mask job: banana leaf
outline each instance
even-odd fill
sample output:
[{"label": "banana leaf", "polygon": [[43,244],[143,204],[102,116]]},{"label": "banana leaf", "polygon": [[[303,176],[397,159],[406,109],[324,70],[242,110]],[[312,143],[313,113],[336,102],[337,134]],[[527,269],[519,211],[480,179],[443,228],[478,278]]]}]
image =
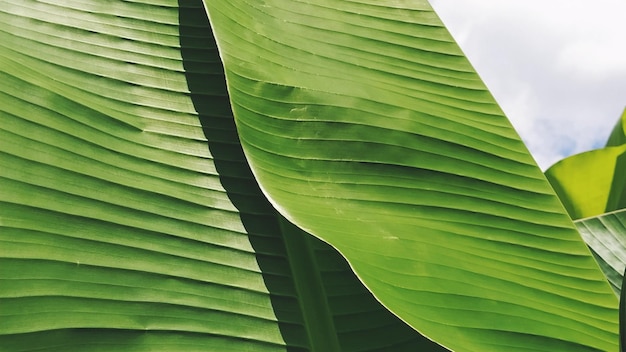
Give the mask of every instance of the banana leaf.
[{"label": "banana leaf", "polygon": [[377,299],[417,330],[452,350],[616,350],[616,300],[553,190],[475,72],[426,1],[392,3],[278,0],[257,2],[235,1],[223,2],[205,1],[224,65],[231,102],[244,151],[259,184],[271,203],[289,220],[338,249]]},{"label": "banana leaf", "polygon": [[606,144],[607,147],[616,146],[623,145],[621,144],[626,144],[626,108],[620,118],[616,124],[609,137]]},{"label": "banana leaf", "polygon": [[575,222],[583,238],[591,249],[599,264],[615,292],[618,296],[621,290],[623,278],[623,273],[626,267],[626,209],[604,214],[599,216],[578,220]]}]

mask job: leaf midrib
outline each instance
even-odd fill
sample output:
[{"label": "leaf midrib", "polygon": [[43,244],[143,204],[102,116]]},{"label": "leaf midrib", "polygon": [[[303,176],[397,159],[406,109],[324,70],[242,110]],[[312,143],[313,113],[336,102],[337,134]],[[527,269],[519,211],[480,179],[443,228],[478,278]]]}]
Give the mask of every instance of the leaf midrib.
[{"label": "leaf midrib", "polygon": [[312,351],[339,352],[341,349],[328,302],[320,274],[320,270],[315,257],[310,236],[280,216],[279,222],[286,249],[289,254],[287,257],[292,274],[295,288],[297,293],[299,306],[303,315],[304,325]]}]

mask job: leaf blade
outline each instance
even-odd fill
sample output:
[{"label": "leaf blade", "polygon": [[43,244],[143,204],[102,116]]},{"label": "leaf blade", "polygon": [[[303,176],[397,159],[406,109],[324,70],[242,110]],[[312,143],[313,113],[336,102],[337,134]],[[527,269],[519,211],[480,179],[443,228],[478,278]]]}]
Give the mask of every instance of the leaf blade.
[{"label": "leaf blade", "polygon": [[[417,329],[450,348],[486,350],[523,349],[525,344],[540,349],[616,349],[616,301],[555,195],[512,128],[426,2],[399,4],[394,8],[365,3],[295,2],[267,1],[259,4],[206,2],[225,66],[231,99],[244,149],[257,179],[273,205],[290,220],[338,248],[365,283],[385,305]],[[517,281],[513,268],[506,274],[495,268],[508,265],[512,257],[524,281]],[[526,305],[517,303],[531,297],[545,297]],[[492,263],[492,268],[476,269],[478,263]],[[495,249],[486,254],[480,249],[486,244]],[[471,288],[464,276],[481,284]],[[537,265],[537,258],[551,258]],[[506,293],[492,288],[506,286]],[[452,276],[451,282],[437,278]],[[546,339],[537,344],[537,335]]]},{"label": "leaf blade", "polygon": [[594,217],[577,220],[575,223],[587,245],[592,249],[601,268],[611,284],[615,292],[619,295],[622,286],[623,276],[622,274],[626,265],[626,242],[624,238],[626,231],[626,210],[621,210],[604,214]]}]

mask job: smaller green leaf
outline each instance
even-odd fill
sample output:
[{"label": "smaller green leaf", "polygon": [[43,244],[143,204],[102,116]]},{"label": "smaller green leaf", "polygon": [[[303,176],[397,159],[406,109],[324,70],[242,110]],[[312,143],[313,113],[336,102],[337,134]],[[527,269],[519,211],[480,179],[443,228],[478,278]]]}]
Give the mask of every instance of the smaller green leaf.
[{"label": "smaller green leaf", "polygon": [[622,294],[620,295],[619,306],[619,350],[622,352],[626,351],[626,336],[626,291],[624,288],[624,283],[622,280]]},{"label": "smaller green leaf", "polygon": [[623,272],[626,265],[626,209],[620,211],[606,214],[596,217],[579,220],[575,222],[580,234],[591,249],[598,263],[611,285],[615,292],[619,295],[622,284]]},{"label": "smaller green leaf", "polygon": [[616,124],[610,135],[606,145],[608,147],[612,146],[616,146],[626,144],[626,108],[621,117]]},{"label": "smaller green leaf", "polygon": [[545,173],[552,186],[555,190],[572,219],[580,219],[599,215],[626,207],[626,194],[624,190],[624,181],[626,177],[626,144],[622,145],[586,152],[569,157],[560,161],[548,169]]}]

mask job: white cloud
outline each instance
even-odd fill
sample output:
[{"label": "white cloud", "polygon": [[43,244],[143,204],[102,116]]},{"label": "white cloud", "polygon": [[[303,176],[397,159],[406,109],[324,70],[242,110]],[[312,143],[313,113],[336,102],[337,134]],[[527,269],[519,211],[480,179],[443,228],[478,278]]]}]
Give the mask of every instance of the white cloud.
[{"label": "white cloud", "polygon": [[600,146],[606,139],[612,127],[626,105],[626,22],[622,19],[626,11],[626,2],[619,0],[597,0],[593,2],[578,0],[530,0],[520,1],[474,0],[430,1],[520,134],[542,169],[568,155]]},{"label": "white cloud", "polygon": [[561,70],[572,72],[582,77],[607,77],[615,74],[620,75],[626,74],[626,49],[605,38],[595,40],[590,38],[586,40],[581,40],[570,44],[563,49],[557,59]]}]

